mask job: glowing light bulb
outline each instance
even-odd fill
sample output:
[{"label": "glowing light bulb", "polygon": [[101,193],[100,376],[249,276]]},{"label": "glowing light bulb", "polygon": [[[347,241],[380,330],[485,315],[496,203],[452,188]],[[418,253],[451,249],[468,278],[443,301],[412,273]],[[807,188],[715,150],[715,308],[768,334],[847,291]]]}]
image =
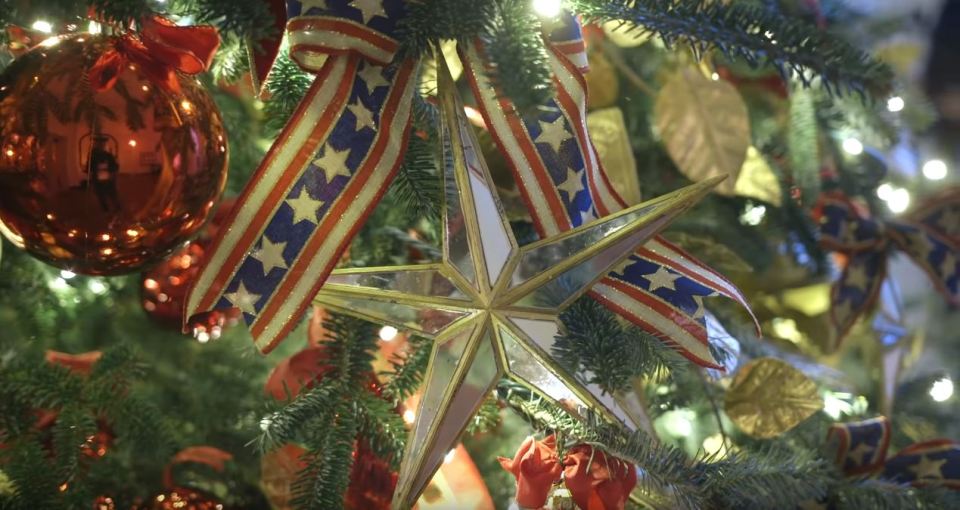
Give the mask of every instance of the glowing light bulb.
[{"label": "glowing light bulb", "polygon": [[44,20],[36,20],[31,26],[31,28],[37,31],[44,33],[51,33],[53,29],[52,24]]},{"label": "glowing light bulb", "polygon": [[858,139],[854,138],[848,138],[842,141],[842,146],[843,150],[849,154],[854,156],[858,155],[862,153],[864,148],[862,144]]},{"label": "glowing light bulb", "polygon": [[714,81],[718,81],[720,77],[718,73],[714,72],[711,75],[711,79]]},{"label": "glowing light bulb", "polygon": [[65,279],[61,277],[57,277],[48,284],[53,290],[62,291],[68,289],[69,285]]},{"label": "glowing light bulb", "polygon": [[895,213],[900,213],[905,211],[909,207],[911,200],[909,192],[903,188],[897,188],[892,191],[890,196],[886,202],[890,210]]},{"label": "glowing light bulb", "polygon": [[60,273],[60,277],[66,280],[68,280],[73,278],[77,275],[73,272],[68,270],[61,270]]},{"label": "glowing light bulb", "polygon": [[888,183],[883,183],[877,187],[876,193],[879,198],[885,201],[889,200],[894,190],[893,186]]},{"label": "glowing light bulb", "polygon": [[945,162],[939,159],[932,159],[923,164],[922,171],[923,175],[930,180],[940,180],[945,178],[948,172],[948,168]]},{"label": "glowing light bulb", "polygon": [[764,205],[753,205],[748,207],[740,216],[740,221],[744,224],[752,226],[760,225],[766,213],[766,209]]},{"label": "glowing light bulb", "polygon": [[930,396],[934,401],[943,402],[950,398],[953,394],[954,390],[954,386],[952,380],[948,377],[944,377],[934,382],[929,391]]},{"label": "glowing light bulb", "polygon": [[398,334],[398,330],[394,327],[390,326],[385,326],[380,329],[379,334],[380,339],[385,342],[389,342],[395,339]]},{"label": "glowing light bulb", "polygon": [[402,416],[404,422],[408,424],[412,424],[415,420],[415,413],[413,410],[407,409],[409,410],[405,410]]},{"label": "glowing light bulb", "polygon": [[88,24],[87,31],[92,34],[98,34],[102,32],[102,28],[100,24],[95,21],[90,21]]},{"label": "glowing light bulb", "polygon": [[100,295],[107,291],[107,286],[102,282],[98,280],[90,280],[88,284],[88,289],[95,294]]},{"label": "glowing light bulb", "polygon": [[532,0],[532,6],[534,11],[541,16],[551,18],[556,16],[560,13],[561,7],[561,0]]},{"label": "glowing light bulb", "polygon": [[887,107],[888,111],[893,112],[898,112],[904,109],[905,103],[903,99],[899,96],[894,96],[889,98],[887,102]]}]

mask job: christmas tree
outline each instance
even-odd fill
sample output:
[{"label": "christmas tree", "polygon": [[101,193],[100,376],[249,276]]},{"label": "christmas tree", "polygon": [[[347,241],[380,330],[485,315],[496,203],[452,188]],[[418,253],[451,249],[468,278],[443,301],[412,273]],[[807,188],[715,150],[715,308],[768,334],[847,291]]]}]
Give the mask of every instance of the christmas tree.
[{"label": "christmas tree", "polygon": [[923,20],[826,0],[287,0],[58,0],[39,4],[15,0],[0,5],[5,32],[0,57],[0,325],[0,509],[93,508],[424,508],[951,508],[960,504],[960,451],[953,393],[954,305],[960,301],[960,192],[951,188],[950,153],[930,141],[938,110],[921,89]]}]

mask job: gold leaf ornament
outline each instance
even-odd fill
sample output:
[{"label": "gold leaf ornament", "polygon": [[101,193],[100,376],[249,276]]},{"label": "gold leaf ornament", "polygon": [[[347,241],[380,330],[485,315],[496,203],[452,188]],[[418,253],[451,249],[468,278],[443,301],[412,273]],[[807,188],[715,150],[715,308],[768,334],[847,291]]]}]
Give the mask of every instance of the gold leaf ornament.
[{"label": "gold leaf ornament", "polygon": [[774,438],[791,429],[824,407],[818,393],[816,384],[804,374],[786,362],[773,358],[759,358],[748,363],[737,373],[725,397],[725,410],[730,419],[743,431],[753,437],[764,439]]},{"label": "gold leaf ornament", "polygon": [[630,205],[641,203],[641,190],[634,157],[622,111],[617,106],[593,111],[587,115],[587,121],[588,129],[602,165],[615,190]]},{"label": "gold leaf ornament", "polygon": [[719,194],[734,195],[737,179],[751,143],[748,111],[743,99],[733,85],[723,80],[712,80],[704,75],[697,67],[689,66],[679,70],[668,79],[658,94],[654,109],[654,122],[668,153],[681,172],[693,181],[700,181],[715,176],[726,175],[730,177],[715,189]]}]

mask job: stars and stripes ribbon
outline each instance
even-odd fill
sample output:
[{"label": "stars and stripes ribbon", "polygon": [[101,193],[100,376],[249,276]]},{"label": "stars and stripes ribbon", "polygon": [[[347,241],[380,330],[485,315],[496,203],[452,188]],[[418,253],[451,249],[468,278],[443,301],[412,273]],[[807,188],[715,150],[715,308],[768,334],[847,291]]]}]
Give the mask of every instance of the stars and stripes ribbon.
[{"label": "stars and stripes ribbon", "polygon": [[815,215],[820,221],[821,244],[826,248],[844,254],[847,260],[841,275],[832,288],[831,319],[842,339],[864,312],[874,306],[886,274],[887,261],[893,250],[902,251],[927,273],[937,290],[951,303],[960,305],[960,259],[960,191],[952,190],[935,198],[898,221],[887,221],[870,218],[867,212],[844,196],[837,193],[824,194],[815,208]]},{"label": "stars and stripes ribbon", "polygon": [[[553,74],[555,96],[537,112],[521,115],[510,100],[496,90],[485,75],[489,61],[480,40],[459,49],[480,110],[495,142],[507,159],[541,236],[553,235],[622,209],[627,206],[610,184],[587,132],[585,72],[588,68],[585,46],[578,21],[566,14],[560,27],[551,32],[547,42],[548,55]],[[679,248],[658,237],[648,243],[592,288],[591,295],[624,317],[659,336],[689,359],[703,366],[719,367],[709,348],[703,299],[712,296],[725,296],[747,306],[741,292],[725,278]]]},{"label": "stars and stripes ribbon", "polygon": [[887,458],[892,428],[888,419],[882,416],[864,421],[832,425],[828,432],[828,443],[835,448],[837,465],[847,476],[876,476],[887,481],[917,486],[940,485],[960,490],[960,445],[953,441],[945,439],[938,439],[914,444],[901,450],[891,458]]},{"label": "stars and stripes ribbon", "polygon": [[286,29],[292,58],[306,71],[316,74],[312,86],[254,174],[213,245],[188,298],[186,318],[217,308],[240,308],[257,345],[264,352],[271,350],[297,323],[360,226],[382,196],[400,164],[407,143],[415,81],[413,61],[395,59],[399,45],[395,35],[405,7],[402,0],[288,0]]}]

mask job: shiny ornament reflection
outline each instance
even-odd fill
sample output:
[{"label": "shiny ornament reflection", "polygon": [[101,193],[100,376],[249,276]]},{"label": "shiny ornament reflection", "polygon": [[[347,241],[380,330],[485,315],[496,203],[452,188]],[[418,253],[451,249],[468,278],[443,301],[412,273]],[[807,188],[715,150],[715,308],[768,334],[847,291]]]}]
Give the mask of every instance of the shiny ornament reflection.
[{"label": "shiny ornament reflection", "polygon": [[37,47],[18,58],[0,76],[0,220],[3,234],[33,255],[57,267],[84,274],[111,275],[131,272],[159,259],[177,248],[201,227],[223,188],[226,176],[227,151],[222,120],[210,96],[194,78],[179,77],[179,93],[155,85],[137,65],[124,66],[112,88],[95,92],[88,79],[89,70],[101,55],[112,48],[111,37],[85,34],[57,39],[58,45]]}]

